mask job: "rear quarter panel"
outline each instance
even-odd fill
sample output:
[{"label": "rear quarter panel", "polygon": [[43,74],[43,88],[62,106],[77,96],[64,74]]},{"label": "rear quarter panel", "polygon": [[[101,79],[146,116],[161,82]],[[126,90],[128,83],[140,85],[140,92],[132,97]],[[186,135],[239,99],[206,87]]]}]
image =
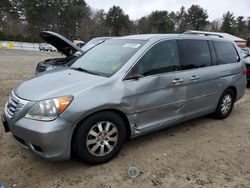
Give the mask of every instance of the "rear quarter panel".
[{"label": "rear quarter panel", "polygon": [[[236,97],[236,101],[243,97],[244,96],[247,82],[246,83],[246,78],[243,74],[243,71],[245,67],[244,63],[241,61],[242,62],[228,64],[222,65],[218,65],[217,68],[218,68],[217,70],[220,75],[219,81],[221,86],[219,94],[221,95],[228,87],[235,87],[236,89],[237,94]],[[218,100],[219,98],[221,96],[218,96]]]}]

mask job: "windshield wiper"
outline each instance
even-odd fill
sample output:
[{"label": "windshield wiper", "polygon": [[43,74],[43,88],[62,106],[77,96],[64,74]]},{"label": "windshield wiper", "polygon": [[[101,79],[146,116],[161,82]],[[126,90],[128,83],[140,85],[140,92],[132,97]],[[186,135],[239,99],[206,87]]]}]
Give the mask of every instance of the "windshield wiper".
[{"label": "windshield wiper", "polygon": [[79,72],[84,72],[95,75],[102,76],[102,75],[96,72],[90,71],[81,67],[68,67],[74,70],[81,71]]}]

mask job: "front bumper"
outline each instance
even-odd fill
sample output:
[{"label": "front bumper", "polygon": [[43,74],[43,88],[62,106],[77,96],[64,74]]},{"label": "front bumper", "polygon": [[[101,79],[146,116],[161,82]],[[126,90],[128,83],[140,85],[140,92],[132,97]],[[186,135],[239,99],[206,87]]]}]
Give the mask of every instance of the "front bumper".
[{"label": "front bumper", "polygon": [[22,118],[14,122],[9,118],[5,115],[3,115],[4,120],[6,121],[9,129],[18,143],[22,146],[43,158],[58,161],[66,160],[70,159],[71,149],[71,140],[74,128],[74,125],[70,122],[60,118],[60,117],[53,121],[45,122]]}]

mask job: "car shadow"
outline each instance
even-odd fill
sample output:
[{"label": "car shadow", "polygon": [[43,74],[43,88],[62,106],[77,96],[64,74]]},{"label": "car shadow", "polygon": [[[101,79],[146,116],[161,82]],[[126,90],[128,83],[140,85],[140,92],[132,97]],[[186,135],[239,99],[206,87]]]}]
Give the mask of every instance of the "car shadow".
[{"label": "car shadow", "polygon": [[[107,163],[100,165],[106,165],[112,163],[112,161],[117,161],[122,156],[126,155],[126,152],[130,152],[127,150],[135,150],[139,147],[145,147],[153,141],[154,143],[161,142],[163,138],[164,139],[167,139],[171,138],[171,139],[179,134],[183,134],[189,132],[190,130],[194,130],[198,128],[203,128],[208,129],[207,124],[212,121],[219,121],[212,118],[211,115],[208,115],[203,117],[187,121],[183,123],[178,124],[164,128],[129,140],[125,143],[124,147],[118,156],[113,159]],[[63,170],[79,168],[84,168],[86,169],[91,168],[95,166],[101,166],[99,165],[90,165],[82,161],[77,157],[74,154],[69,161],[65,161],[57,162],[51,161],[35,156],[37,161],[38,160],[45,165],[50,169],[52,170],[56,167],[58,169]]]}]

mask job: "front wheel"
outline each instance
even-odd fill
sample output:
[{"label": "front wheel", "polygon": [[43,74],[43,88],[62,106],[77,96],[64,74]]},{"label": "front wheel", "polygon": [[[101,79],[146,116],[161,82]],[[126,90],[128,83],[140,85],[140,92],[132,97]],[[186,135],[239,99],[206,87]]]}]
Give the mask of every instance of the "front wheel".
[{"label": "front wheel", "polygon": [[86,162],[90,164],[98,164],[106,162],[112,159],[118,154],[122,147],[126,139],[126,131],[125,124],[123,120],[120,116],[115,113],[111,112],[101,112],[91,116],[82,122],[75,135],[73,146],[78,157]]},{"label": "front wheel", "polygon": [[235,95],[232,89],[228,89],[224,91],[220,99],[215,113],[215,117],[218,119],[224,119],[228,117],[232,111],[232,110],[234,106],[235,99]]}]

